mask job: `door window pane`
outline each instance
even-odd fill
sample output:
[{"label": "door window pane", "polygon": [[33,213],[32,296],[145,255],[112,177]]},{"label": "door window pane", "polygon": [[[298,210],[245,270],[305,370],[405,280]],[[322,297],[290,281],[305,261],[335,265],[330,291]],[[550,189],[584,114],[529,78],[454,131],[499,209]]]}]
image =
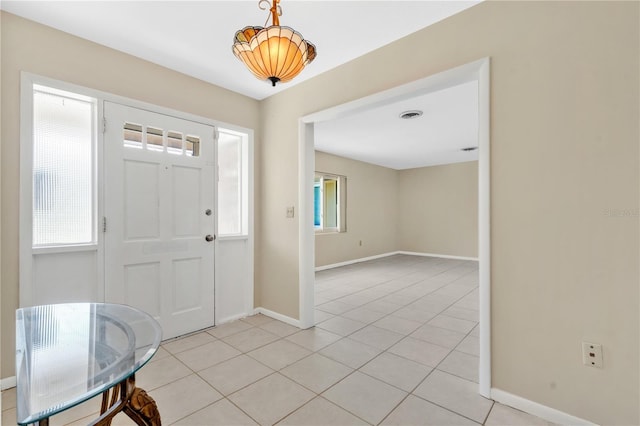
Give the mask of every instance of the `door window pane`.
[{"label": "door window pane", "polygon": [[194,136],[190,135],[186,137],[186,145],[185,152],[187,156],[191,156],[195,157],[199,156],[200,146],[200,137],[198,136]]},{"label": "door window pane", "polygon": [[182,140],[183,136],[182,133],[178,132],[169,131],[167,135],[167,152],[171,154],[175,154],[180,155],[182,154]]},{"label": "door window pane", "polygon": [[147,149],[151,151],[164,151],[163,142],[163,131],[164,130],[152,127],[147,127],[146,134],[146,139]]},{"label": "door window pane", "polygon": [[33,246],[89,243],[94,241],[93,209],[94,203],[94,186],[93,171],[94,159],[93,102],[76,99],[59,94],[36,90],[34,92],[33,127]]},{"label": "door window pane", "polygon": [[142,126],[138,124],[124,123],[124,129],[123,142],[125,147],[132,148],[142,149]]}]

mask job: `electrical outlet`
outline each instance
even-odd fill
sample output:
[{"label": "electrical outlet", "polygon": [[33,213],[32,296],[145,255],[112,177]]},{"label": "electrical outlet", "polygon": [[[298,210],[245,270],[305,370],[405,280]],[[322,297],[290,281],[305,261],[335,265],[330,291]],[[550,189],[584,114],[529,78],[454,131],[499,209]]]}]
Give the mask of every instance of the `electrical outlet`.
[{"label": "electrical outlet", "polygon": [[289,218],[293,218],[294,216],[294,206],[288,206],[286,210],[286,217]]},{"label": "electrical outlet", "polygon": [[603,358],[602,345],[600,344],[586,342],[582,342],[583,361],[584,365],[599,368],[603,368]]}]

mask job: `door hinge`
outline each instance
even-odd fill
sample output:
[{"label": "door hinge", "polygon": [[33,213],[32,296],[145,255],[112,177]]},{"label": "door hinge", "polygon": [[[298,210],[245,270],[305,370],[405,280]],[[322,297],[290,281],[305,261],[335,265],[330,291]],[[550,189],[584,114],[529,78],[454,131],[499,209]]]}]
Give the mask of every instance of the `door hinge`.
[{"label": "door hinge", "polygon": [[213,137],[215,142],[217,142],[219,138],[219,132],[216,126],[215,128],[214,126],[213,131]]},{"label": "door hinge", "polygon": [[105,117],[103,117],[103,125],[102,132],[103,134],[106,133],[107,121]]},{"label": "door hinge", "polygon": [[106,217],[103,217],[102,220],[102,232],[105,233],[106,233],[107,229],[107,221]]}]

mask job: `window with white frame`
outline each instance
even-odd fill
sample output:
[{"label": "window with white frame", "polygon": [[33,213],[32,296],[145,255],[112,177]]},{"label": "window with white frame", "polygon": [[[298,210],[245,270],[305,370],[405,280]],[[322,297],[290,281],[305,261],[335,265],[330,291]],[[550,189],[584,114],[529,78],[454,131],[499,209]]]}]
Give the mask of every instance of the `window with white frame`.
[{"label": "window with white frame", "polygon": [[346,177],[337,175],[316,172],[314,183],[314,227],[317,232],[346,232]]},{"label": "window with white frame", "polygon": [[225,129],[218,129],[218,185],[218,232],[221,237],[228,236],[244,236],[248,234],[248,135],[243,133]]},{"label": "window with white frame", "polygon": [[96,242],[96,104],[94,99],[38,85],[33,85],[33,134],[32,157],[32,247],[58,246],[91,244]]}]

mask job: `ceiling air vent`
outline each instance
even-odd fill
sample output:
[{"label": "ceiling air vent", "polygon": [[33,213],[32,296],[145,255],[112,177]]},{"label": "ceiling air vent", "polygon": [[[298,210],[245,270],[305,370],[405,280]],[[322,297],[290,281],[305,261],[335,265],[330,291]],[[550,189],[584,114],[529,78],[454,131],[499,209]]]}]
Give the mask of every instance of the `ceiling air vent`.
[{"label": "ceiling air vent", "polygon": [[465,152],[477,150],[479,148],[477,147],[464,147],[466,148],[462,148],[461,151],[465,151]]},{"label": "ceiling air vent", "polygon": [[405,119],[413,119],[419,117],[423,115],[423,112],[418,110],[411,110],[403,112],[399,115],[400,118]]}]

